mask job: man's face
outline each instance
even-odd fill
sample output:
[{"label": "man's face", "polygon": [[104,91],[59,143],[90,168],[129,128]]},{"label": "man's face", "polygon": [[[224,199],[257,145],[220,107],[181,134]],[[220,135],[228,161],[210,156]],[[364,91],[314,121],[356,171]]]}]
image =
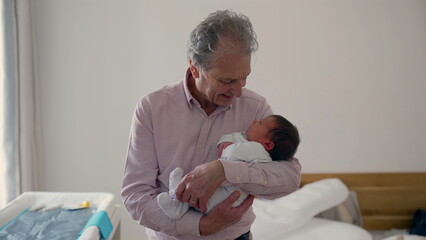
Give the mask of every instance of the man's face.
[{"label": "man's face", "polygon": [[196,79],[195,84],[201,99],[198,100],[212,104],[226,107],[231,105],[235,97],[241,97],[242,89],[246,84],[246,80],[251,71],[250,65],[251,59],[251,54],[242,55],[233,53],[227,54],[220,53],[212,56],[214,60],[213,66],[209,71],[199,70],[199,78]]},{"label": "man's face", "polygon": [[261,143],[269,142],[270,140],[268,136],[269,131],[273,129],[275,126],[275,121],[273,117],[268,117],[261,120],[254,120],[253,122],[246,131],[247,139],[247,140],[251,141],[255,141]]}]

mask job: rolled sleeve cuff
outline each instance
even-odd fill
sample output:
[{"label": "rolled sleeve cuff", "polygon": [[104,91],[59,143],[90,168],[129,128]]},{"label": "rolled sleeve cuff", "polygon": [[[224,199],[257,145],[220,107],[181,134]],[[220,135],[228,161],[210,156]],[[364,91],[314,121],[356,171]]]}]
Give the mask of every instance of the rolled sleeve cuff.
[{"label": "rolled sleeve cuff", "polygon": [[180,220],[176,222],[176,229],[178,229],[181,235],[182,234],[187,234],[197,236],[201,236],[200,234],[199,227],[199,223],[202,216],[202,214],[201,213],[191,210],[184,214]]},{"label": "rolled sleeve cuff", "polygon": [[227,160],[220,160],[223,166],[225,174],[226,180],[227,181],[234,184],[247,183],[249,182],[249,173],[247,165],[249,165],[247,163],[235,161]]}]

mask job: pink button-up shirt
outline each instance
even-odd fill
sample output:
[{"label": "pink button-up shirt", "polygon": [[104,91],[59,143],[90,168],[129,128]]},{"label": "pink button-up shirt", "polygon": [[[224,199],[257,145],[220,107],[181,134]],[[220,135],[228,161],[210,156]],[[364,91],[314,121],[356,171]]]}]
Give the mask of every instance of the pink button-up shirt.
[{"label": "pink button-up shirt", "polygon": [[[132,123],[128,151],[121,194],[125,207],[131,216],[142,225],[146,226],[149,239],[233,239],[248,231],[255,217],[251,207],[239,222],[210,236],[199,236],[199,223],[202,213],[192,210],[188,211],[183,217],[177,220],[170,219],[159,207],[156,200],[158,194],[168,190],[169,182],[169,175],[176,167],[180,167],[187,173],[199,165],[217,159],[218,155],[216,144],[222,135],[246,130],[253,120],[259,120],[273,113],[264,98],[247,89],[243,89],[241,97],[235,99],[230,107],[217,107],[215,111],[208,116],[190,93],[186,82],[191,71],[187,71],[185,80],[162,88],[142,98],[137,105]],[[240,188],[244,191],[259,197],[272,199],[286,195],[296,190],[299,186],[301,167],[297,158],[290,161],[263,163],[250,163],[222,160],[226,178],[225,184],[231,184]]]}]

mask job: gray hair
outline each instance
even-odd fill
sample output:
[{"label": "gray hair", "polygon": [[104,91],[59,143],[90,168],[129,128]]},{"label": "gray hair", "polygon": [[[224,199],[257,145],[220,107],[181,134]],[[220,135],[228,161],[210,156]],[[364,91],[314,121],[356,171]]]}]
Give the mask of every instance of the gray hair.
[{"label": "gray hair", "polygon": [[234,49],[246,54],[252,53],[258,49],[258,43],[256,39],[256,36],[249,18],[242,14],[238,14],[230,10],[220,10],[210,14],[204,21],[203,21],[191,32],[188,44],[187,57],[193,61],[194,66],[200,67],[204,70],[208,70],[213,67],[213,63],[211,56],[217,49],[218,41],[222,38],[226,37],[230,39],[235,46]]}]

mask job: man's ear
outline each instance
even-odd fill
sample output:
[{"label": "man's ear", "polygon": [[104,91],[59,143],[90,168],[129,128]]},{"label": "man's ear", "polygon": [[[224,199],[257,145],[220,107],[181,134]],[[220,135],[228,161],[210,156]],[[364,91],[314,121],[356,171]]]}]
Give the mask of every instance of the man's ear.
[{"label": "man's ear", "polygon": [[274,147],[274,143],[271,141],[266,141],[268,142],[264,142],[262,145],[264,146],[265,150],[269,151],[273,149]]},{"label": "man's ear", "polygon": [[198,70],[194,65],[191,59],[190,58],[189,63],[190,67],[189,67],[193,77],[195,78],[199,78],[199,76],[200,74]]}]

